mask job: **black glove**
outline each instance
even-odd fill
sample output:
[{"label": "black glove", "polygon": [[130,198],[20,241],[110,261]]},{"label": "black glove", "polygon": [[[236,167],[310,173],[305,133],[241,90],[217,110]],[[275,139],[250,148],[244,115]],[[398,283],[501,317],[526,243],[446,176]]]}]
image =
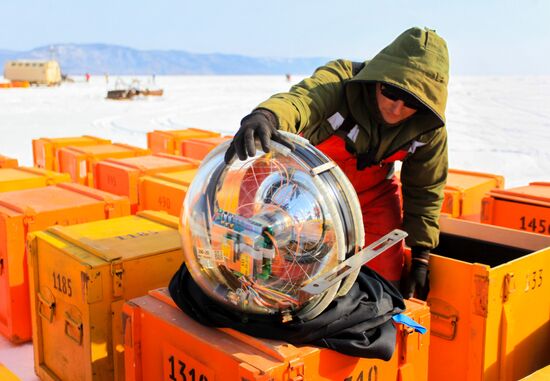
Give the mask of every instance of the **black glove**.
[{"label": "black glove", "polygon": [[428,268],[430,251],[426,248],[420,247],[411,247],[412,255],[412,260],[410,272],[403,283],[402,291],[403,297],[407,299],[414,296],[419,299],[426,300],[429,290],[429,272]]},{"label": "black glove", "polygon": [[294,151],[294,145],[277,130],[277,120],[274,114],[266,109],[256,109],[250,114],[244,117],[241,121],[241,126],[226,152],[224,159],[226,164],[230,162],[236,154],[240,160],[246,160],[247,157],[255,156],[256,152],[256,139],[258,139],[264,152],[270,152],[270,140],[276,141]]}]

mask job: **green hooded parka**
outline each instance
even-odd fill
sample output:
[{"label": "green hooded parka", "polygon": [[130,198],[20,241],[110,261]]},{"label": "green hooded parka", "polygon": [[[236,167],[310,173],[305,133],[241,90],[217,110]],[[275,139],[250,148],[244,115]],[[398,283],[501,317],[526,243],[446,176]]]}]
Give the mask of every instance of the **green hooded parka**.
[{"label": "green hooded parka", "polygon": [[[354,140],[349,145],[349,150],[358,157],[367,156],[372,160],[368,165],[375,165],[400,150],[408,150],[409,154],[403,161],[401,172],[403,203],[403,228],[409,235],[406,240],[409,246],[418,246],[431,249],[437,246],[439,237],[439,217],[448,167],[447,154],[447,135],[445,127],[445,110],[447,98],[448,70],[449,63],[446,42],[432,30],[416,28],[411,28],[399,36],[371,60],[359,65],[347,60],[332,61],[317,69],[312,75],[291,88],[289,92],[277,94],[260,104],[258,108],[270,110],[276,116],[279,129],[303,135],[315,146],[336,132],[330,119],[336,115],[342,120],[351,116],[359,128]],[[425,105],[425,110],[416,113],[410,118],[397,125],[381,125],[379,117],[368,111],[369,86],[377,82],[386,83],[408,91]]]}]

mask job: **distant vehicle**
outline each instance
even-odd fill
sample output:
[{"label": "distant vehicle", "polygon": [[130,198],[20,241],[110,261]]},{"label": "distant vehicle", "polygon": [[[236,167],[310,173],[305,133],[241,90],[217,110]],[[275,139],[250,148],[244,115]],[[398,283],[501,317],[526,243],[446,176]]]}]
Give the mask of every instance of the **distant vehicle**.
[{"label": "distant vehicle", "polygon": [[107,93],[107,99],[123,100],[127,100],[131,99],[139,94],[139,90],[133,89],[134,88],[131,88],[127,89],[121,89],[109,90]]},{"label": "distant vehicle", "polygon": [[30,60],[14,60],[12,61],[7,61],[4,66],[4,78],[5,78],[11,81],[26,81],[32,84],[53,86],[51,85],[59,85],[62,79],[60,66],[58,62],[53,60],[48,61]]},{"label": "distant vehicle", "polygon": [[163,96],[163,89],[154,89],[144,88],[143,90],[139,80],[135,79],[129,85],[120,78],[118,78],[115,84],[115,90],[108,90],[106,98],[108,99],[123,100],[129,100],[133,99],[138,96]]}]

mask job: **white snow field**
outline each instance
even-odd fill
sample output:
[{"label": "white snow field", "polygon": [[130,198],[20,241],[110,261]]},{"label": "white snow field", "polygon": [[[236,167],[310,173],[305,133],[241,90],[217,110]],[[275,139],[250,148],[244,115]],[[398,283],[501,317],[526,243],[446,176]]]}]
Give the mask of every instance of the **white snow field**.
[{"label": "white snow field", "polygon": [[[51,88],[0,89],[0,154],[18,159],[21,165],[32,165],[32,138],[92,135],[110,139],[117,142],[146,147],[146,132],[158,129],[178,129],[193,127],[213,130],[228,134],[234,134],[241,118],[262,100],[274,93],[288,90],[290,83],[282,76],[169,76],[156,78],[156,85],[164,89],[165,95],[159,98],[114,101],[105,99],[107,90],[114,87],[116,77],[111,77],[109,85],[103,76],[93,76],[88,84],[78,77],[77,82]],[[451,78],[447,111],[450,163],[451,168],[498,174],[505,176],[506,188],[525,185],[533,181],[550,181],[550,77],[455,77]],[[0,336],[0,362],[23,380],[37,380],[33,372],[32,345],[13,346]],[[142,85],[151,87],[151,78],[141,77]],[[129,82],[133,79],[126,76],[125,81]]]},{"label": "white snow field", "polygon": [[[108,138],[114,141],[146,147],[146,132],[158,129],[177,129],[195,127],[213,130],[228,134],[235,132],[242,117],[261,101],[276,92],[286,91],[291,85],[282,76],[169,76],[156,78],[156,84],[166,92],[163,97],[128,101],[105,100],[107,89],[113,88],[116,78],[111,76],[109,86],[103,76],[92,76],[90,83],[82,81],[51,88],[0,89],[0,154],[16,158],[24,165],[32,165],[32,138],[77,136],[85,134]],[[450,163],[451,168],[493,173],[505,176],[507,187],[524,185],[531,181],[550,180],[550,77],[451,77],[447,111]],[[151,86],[151,78],[141,77],[142,86]],[[125,81],[129,82],[133,79],[126,76]]]}]

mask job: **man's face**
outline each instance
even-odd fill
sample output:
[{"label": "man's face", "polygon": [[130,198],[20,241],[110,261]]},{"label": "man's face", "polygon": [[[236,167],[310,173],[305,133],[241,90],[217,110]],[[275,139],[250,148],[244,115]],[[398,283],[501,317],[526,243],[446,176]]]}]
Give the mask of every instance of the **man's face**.
[{"label": "man's face", "polygon": [[382,88],[383,84],[377,82],[376,87],[376,97],[379,110],[382,117],[386,123],[393,125],[398,124],[408,118],[415,114],[417,110],[413,108],[407,107],[404,102],[400,99],[393,100],[385,96],[382,92]]}]

